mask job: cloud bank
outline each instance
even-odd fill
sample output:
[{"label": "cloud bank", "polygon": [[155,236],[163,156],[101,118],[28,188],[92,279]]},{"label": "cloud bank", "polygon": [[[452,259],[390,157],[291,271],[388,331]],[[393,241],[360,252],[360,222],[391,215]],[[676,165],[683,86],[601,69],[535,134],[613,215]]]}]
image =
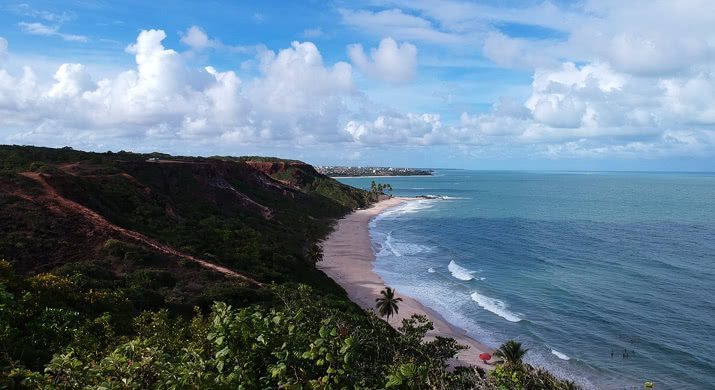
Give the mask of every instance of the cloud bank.
[{"label": "cloud bank", "polygon": [[343,61],[326,67],[316,46],[309,42],[293,42],[291,47],[276,52],[264,51],[259,55],[260,77],[245,82],[233,71],[220,71],[212,67],[191,68],[179,53],[162,45],[166,35],[162,30],[144,30],[125,51],[135,57],[136,68],[119,73],[113,78],[95,80],[83,64],[62,64],[56,72],[51,85],[40,85],[32,69],[25,67],[22,75],[14,76],[0,69],[0,125],[7,141],[48,143],[97,142],[118,138],[182,140],[209,144],[225,142],[242,143],[257,143],[265,141],[306,142],[313,140],[332,140],[341,138],[339,119],[346,111],[345,101],[354,94],[351,66]]},{"label": "cloud bank", "polygon": [[[343,25],[382,37],[377,47],[367,50],[360,44],[347,45],[347,60],[327,63],[314,42],[296,42],[278,50],[229,46],[210,36],[200,26],[192,26],[179,36],[186,53],[167,47],[164,30],[143,30],[122,54],[134,57],[135,66],[108,77],[95,77],[90,66],[68,62],[58,67],[50,79],[27,66],[12,73],[0,63],[0,137],[3,142],[60,145],[69,144],[93,149],[135,143],[169,147],[191,145],[205,148],[280,145],[292,148],[402,148],[444,145],[488,156],[506,153],[554,158],[712,156],[715,151],[715,34],[710,27],[715,18],[697,11],[697,2],[654,2],[640,10],[653,20],[663,21],[657,25],[635,18],[636,5],[611,2],[586,2],[566,11],[547,2],[522,11],[452,1],[436,3],[387,1],[384,9],[339,9]],[[533,75],[528,91],[522,97],[507,96],[483,111],[400,110],[374,102],[360,84],[358,73],[380,82],[381,88],[420,88],[419,54],[435,45],[452,50],[474,49],[499,67],[516,67]],[[193,65],[191,56],[211,52],[252,54],[253,71]],[[543,37],[515,36],[497,23],[538,24]],[[44,25],[24,28],[49,35],[59,32]],[[0,37],[0,60],[14,56]]]}]

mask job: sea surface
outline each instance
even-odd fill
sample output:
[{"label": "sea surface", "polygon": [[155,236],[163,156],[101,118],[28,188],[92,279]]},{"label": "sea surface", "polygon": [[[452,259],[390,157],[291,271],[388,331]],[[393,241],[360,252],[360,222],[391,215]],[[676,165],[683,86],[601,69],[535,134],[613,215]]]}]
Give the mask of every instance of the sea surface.
[{"label": "sea surface", "polygon": [[644,381],[654,381],[657,389],[715,389],[715,173],[688,173],[532,172],[441,170],[431,177],[341,178],[341,182],[367,189],[371,180],[391,184],[397,196],[439,195],[442,199],[412,201],[385,212],[371,222],[370,229],[376,256],[375,271],[399,293],[409,294],[492,348],[509,339],[517,339],[530,349],[525,360],[592,389],[642,389]]}]

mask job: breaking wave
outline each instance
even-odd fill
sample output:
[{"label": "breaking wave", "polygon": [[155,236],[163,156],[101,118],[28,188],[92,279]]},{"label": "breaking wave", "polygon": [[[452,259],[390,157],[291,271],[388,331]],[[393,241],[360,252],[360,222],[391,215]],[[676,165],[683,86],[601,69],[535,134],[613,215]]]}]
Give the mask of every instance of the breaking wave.
[{"label": "breaking wave", "polygon": [[482,295],[476,292],[471,294],[472,300],[476,302],[479,306],[486,310],[495,314],[511,322],[518,322],[522,320],[518,315],[508,310],[506,303],[498,299]]},{"label": "breaking wave", "polygon": [[553,349],[552,348],[551,353],[556,356],[560,359],[568,361],[569,359],[570,361],[570,357],[560,352]]},{"label": "breaking wave", "polygon": [[390,231],[386,236],[384,241],[382,242],[381,249],[377,255],[382,256],[391,254],[397,257],[417,255],[417,254],[432,251],[433,247],[424,245],[405,242],[398,241],[393,238],[392,231]]},{"label": "breaking wave", "polygon": [[461,280],[468,281],[474,279],[473,275],[476,271],[470,270],[459,265],[452,260],[448,265],[448,269],[454,278]]}]

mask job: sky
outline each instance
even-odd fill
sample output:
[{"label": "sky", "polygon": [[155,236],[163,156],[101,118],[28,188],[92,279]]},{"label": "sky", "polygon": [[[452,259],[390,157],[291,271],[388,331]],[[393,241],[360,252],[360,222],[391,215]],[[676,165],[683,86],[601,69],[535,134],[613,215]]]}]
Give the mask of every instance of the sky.
[{"label": "sky", "polygon": [[299,159],[316,165],[377,165],[480,169],[715,171],[715,3],[710,0],[465,1],[461,0],[287,1],[177,1],[165,2],[88,0],[20,1],[0,1],[0,143],[36,145],[99,151],[155,151],[186,155],[268,155]]}]

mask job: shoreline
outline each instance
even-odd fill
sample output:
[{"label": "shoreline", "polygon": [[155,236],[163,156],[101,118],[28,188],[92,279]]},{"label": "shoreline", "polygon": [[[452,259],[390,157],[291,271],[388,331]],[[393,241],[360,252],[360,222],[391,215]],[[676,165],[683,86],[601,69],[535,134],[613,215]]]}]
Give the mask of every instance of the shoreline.
[{"label": "shoreline", "polygon": [[414,178],[429,177],[433,177],[436,175],[431,174],[429,175],[376,175],[354,176],[328,176],[333,179],[352,178],[394,178],[407,177]]},{"label": "shoreline", "polygon": [[[374,311],[375,299],[386,286],[384,281],[373,269],[374,255],[369,230],[369,221],[387,209],[412,200],[414,198],[394,197],[376,203],[370,208],[357,210],[339,220],[334,230],[323,243],[324,260],[318,263],[318,268],[344,288],[351,300],[366,310]],[[469,348],[459,353],[450,365],[473,365],[486,369],[492,369],[492,364],[484,364],[477,356],[484,352],[492,353],[493,349],[485,346],[468,335],[465,330],[450,323],[438,313],[422,304],[414,298],[396,291],[403,300],[399,305],[399,313],[390,319],[389,324],[397,329],[404,318],[408,318],[414,314],[425,314],[432,322],[435,329],[427,333],[427,339],[432,339],[437,336],[450,337]]]}]

